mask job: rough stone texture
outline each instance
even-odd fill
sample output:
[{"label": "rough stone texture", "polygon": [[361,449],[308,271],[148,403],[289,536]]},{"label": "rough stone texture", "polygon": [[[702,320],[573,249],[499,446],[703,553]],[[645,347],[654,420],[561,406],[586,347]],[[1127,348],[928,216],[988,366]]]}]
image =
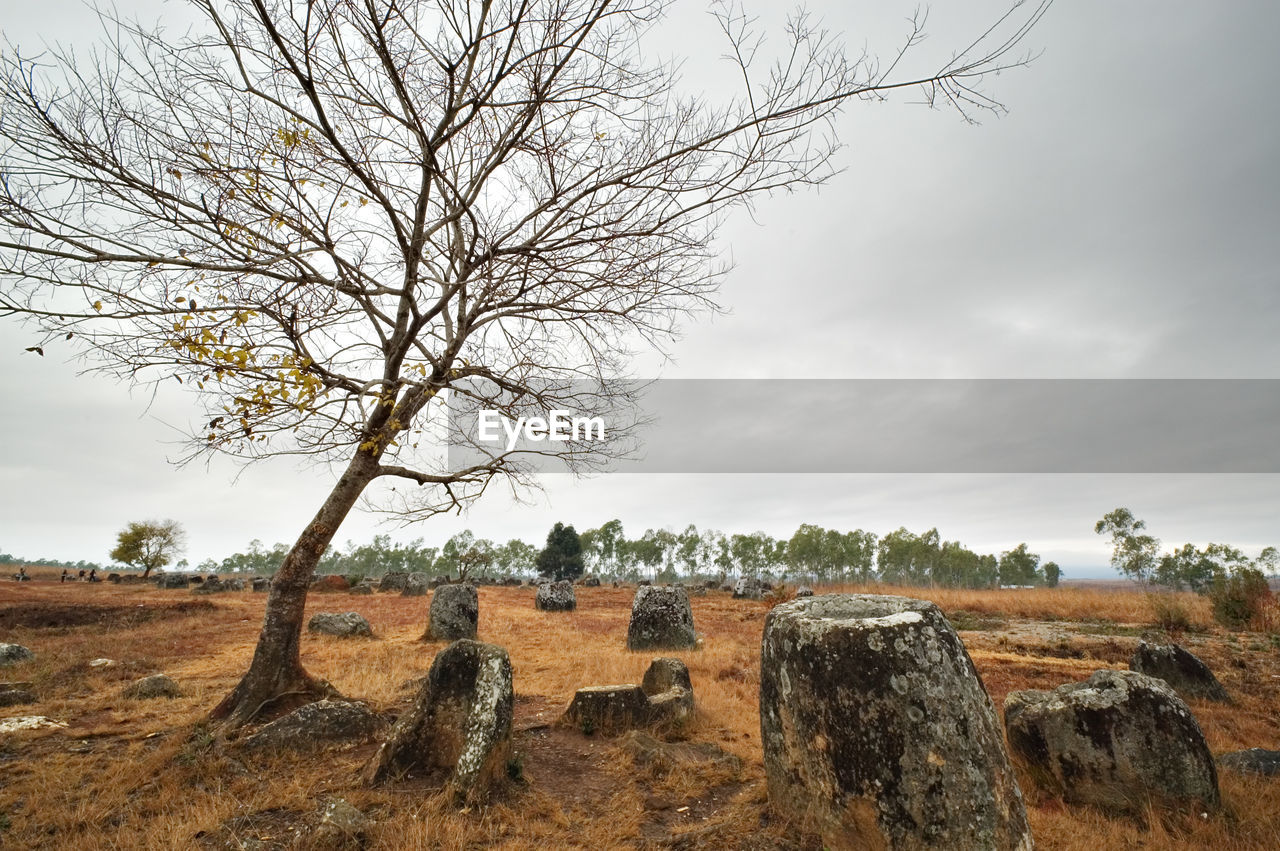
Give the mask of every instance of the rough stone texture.
[{"label": "rough stone texture", "polygon": [[264,726],[243,741],[243,748],[250,750],[314,750],[336,743],[372,741],[381,726],[381,721],[365,704],[356,701],[334,700],[323,700],[304,705]]},{"label": "rough stone texture", "polygon": [[695,704],[688,670],[682,660],[660,657],[654,659],[647,670],[641,685],[631,684],[592,686],[579,689],[562,718],[563,722],[590,732],[616,733],[640,727],[677,724],[687,719],[693,712]]},{"label": "rough stone texture", "polygon": [[0,643],[0,667],[16,664],[33,660],[36,656],[31,650],[24,646],[16,644],[4,643]]},{"label": "rough stone texture", "polygon": [[328,575],[320,576],[313,580],[310,587],[310,591],[321,592],[340,592],[349,590],[350,585],[346,577],[338,574],[330,574]]},{"label": "rough stone texture", "polygon": [[181,692],[176,681],[164,674],[156,674],[136,680],[126,687],[122,693],[124,697],[136,699],[173,698],[180,696]]},{"label": "rough stone texture", "polygon": [[222,581],[216,576],[211,576],[206,579],[192,591],[196,594],[206,594],[219,593],[228,590]]},{"label": "rough stone texture", "polygon": [[535,599],[535,608],[544,611],[572,611],[576,609],[576,595],[572,583],[563,580],[556,582],[542,582],[538,587]]},{"label": "rough stone texture", "polygon": [[1230,702],[1228,693],[1205,663],[1178,644],[1161,645],[1144,642],[1140,642],[1129,664],[1130,670],[1163,680],[1181,696],[1200,698],[1222,702]]},{"label": "rough stone texture", "polygon": [[360,636],[373,636],[369,622],[357,612],[333,613],[322,612],[313,615],[308,624],[308,631],[341,637]]},{"label": "rough stone texture", "polygon": [[371,595],[376,587],[371,581],[365,580],[353,586],[349,589],[349,593],[355,595]]},{"label": "rough stone texture", "polygon": [[610,734],[632,729],[648,723],[649,700],[641,686],[636,684],[618,684],[585,687],[577,690],[571,703],[562,718],[563,722],[580,729],[585,733],[599,732]]},{"label": "rough stone texture", "polygon": [[733,588],[733,599],[745,599],[760,600],[763,594],[763,585],[759,580],[745,577],[737,580]]},{"label": "rough stone texture", "polygon": [[469,584],[439,586],[433,593],[429,611],[429,622],[423,640],[444,640],[475,639],[477,634],[478,614],[478,597],[476,588]]},{"label": "rough stone texture", "polygon": [[815,596],[812,588],[806,585],[802,585],[797,588],[795,595],[798,598]]},{"label": "rough stone texture", "polygon": [[1218,757],[1217,764],[1221,768],[1238,772],[1274,776],[1280,774],[1280,751],[1276,751],[1259,748],[1252,748],[1246,750],[1224,754]]},{"label": "rough stone texture", "polygon": [[425,573],[415,572],[407,575],[404,586],[401,591],[401,595],[406,597],[419,596],[426,596],[431,589],[431,580]]},{"label": "rough stone texture", "polygon": [[510,756],[513,709],[512,672],[507,652],[499,646],[461,639],[438,653],[412,707],[400,718],[390,736],[364,770],[365,780],[372,782],[416,772],[446,771],[449,775],[448,783],[455,800],[470,801],[484,799],[492,787],[505,779]]},{"label": "rough stone texture", "polygon": [[599,587],[601,583],[599,577],[592,575],[588,575],[581,580],[581,584],[585,587]]},{"label": "rough stone texture", "polygon": [[251,582],[252,591],[260,593],[267,592],[270,587],[270,580],[263,577],[254,577]]},{"label": "rough stone texture", "polygon": [[37,701],[37,697],[29,690],[21,688],[0,688],[0,707],[7,707],[17,705],[33,703]]},{"label": "rough stone texture", "polygon": [[330,849],[358,849],[368,846],[363,833],[372,825],[372,821],[358,809],[343,799],[334,799],[326,804],[320,815],[319,823],[308,838],[307,847],[319,851]]},{"label": "rough stone texture", "polygon": [[774,607],[766,618],[761,652],[760,701],[762,743],[770,803],[780,814],[821,833],[827,846],[843,848],[896,848],[1031,849],[1032,843],[1021,794],[1005,750],[993,707],[966,650],[940,610],[933,603],[902,597],[863,595],[824,595],[794,600]]},{"label": "rough stone texture", "polygon": [[697,646],[697,638],[689,599],[684,589],[643,586],[638,589],[633,601],[632,611],[628,629],[627,650],[666,649],[678,649],[693,648]]},{"label": "rough stone texture", "polygon": [[1100,670],[1083,682],[1065,684],[1052,691],[1027,690],[1010,693],[1005,702],[1005,724],[1011,749],[1024,761],[1038,781],[1071,803],[1091,804],[1115,812],[1142,813],[1149,804],[1195,804],[1212,810],[1218,806],[1219,794],[1215,765],[1197,721],[1184,703],[1165,682],[1137,672]]},{"label": "rough stone texture", "polygon": [[19,716],[0,719],[0,733],[9,733],[27,730],[32,730],[50,728],[66,728],[68,723],[42,716]]},{"label": "rough stone texture", "polygon": [[227,591],[241,591],[245,590],[245,584],[244,579],[237,577],[232,577],[223,581],[223,588]]},{"label": "rough stone texture", "polygon": [[647,722],[655,725],[678,724],[690,717],[695,709],[693,690],[687,666],[680,659],[659,656],[652,661],[643,678],[642,687],[648,701]]},{"label": "rough stone texture", "polygon": [[189,579],[185,574],[175,573],[165,573],[159,575],[156,579],[156,583],[158,588],[163,590],[184,589],[189,585]]},{"label": "rough stone texture", "polygon": [[409,575],[407,572],[399,571],[388,571],[382,575],[379,581],[377,590],[380,592],[403,591],[407,584]]}]

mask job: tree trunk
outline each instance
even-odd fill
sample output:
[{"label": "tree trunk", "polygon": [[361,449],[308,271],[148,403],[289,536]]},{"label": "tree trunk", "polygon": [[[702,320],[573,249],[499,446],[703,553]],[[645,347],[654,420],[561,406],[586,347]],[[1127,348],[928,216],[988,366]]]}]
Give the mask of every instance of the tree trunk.
[{"label": "tree trunk", "polygon": [[272,580],[263,625],[250,667],[235,689],[212,710],[210,718],[230,730],[238,729],[263,714],[279,715],[300,705],[338,694],[327,682],[313,678],[300,665],[299,650],[307,592],[316,567],[340,525],[376,472],[378,460],[362,450],[354,458],[314,518],[292,547]]}]

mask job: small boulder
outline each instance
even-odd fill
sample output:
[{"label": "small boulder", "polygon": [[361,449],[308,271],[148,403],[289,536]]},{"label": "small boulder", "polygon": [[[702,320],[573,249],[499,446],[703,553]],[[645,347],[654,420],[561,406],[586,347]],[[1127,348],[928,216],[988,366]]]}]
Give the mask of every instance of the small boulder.
[{"label": "small boulder", "polygon": [[465,639],[457,641],[438,653],[412,707],[398,720],[390,736],[367,765],[362,776],[370,783],[417,772],[445,771],[449,777],[448,784],[455,801],[483,800],[492,787],[506,779],[510,755],[513,712],[512,672],[508,655],[501,647]]},{"label": "small boulder", "polygon": [[810,597],[814,596],[814,592],[812,588],[806,585],[801,585],[796,589],[795,596],[797,598]]},{"label": "small boulder", "polygon": [[993,706],[962,643],[936,604],[898,596],[828,594],[795,600],[775,606],[766,617],[760,657],[760,712],[762,749],[770,804],[779,814],[821,834],[828,846],[846,848],[1030,849],[1032,842],[1021,794],[1005,749]]},{"label": "small boulder", "polygon": [[310,835],[307,847],[318,850],[328,849],[362,848],[366,846],[364,834],[371,825],[371,820],[358,809],[343,799],[334,799],[326,804],[320,815],[319,823]]},{"label": "small boulder", "polygon": [[350,588],[349,593],[353,595],[371,595],[375,589],[375,585],[371,582],[367,581],[363,581]]},{"label": "small boulder", "polygon": [[403,591],[406,586],[408,581],[409,573],[402,571],[388,571],[382,575],[378,583],[377,590],[380,592]]},{"label": "small boulder", "polygon": [[237,577],[232,577],[223,581],[223,588],[227,591],[241,591],[245,590],[245,584],[244,579]]},{"label": "small boulder", "polygon": [[576,596],[574,588],[571,582],[563,580],[556,582],[545,582],[539,585],[536,593],[535,602],[536,609],[543,611],[574,611],[576,607]]},{"label": "small boulder", "polygon": [[432,587],[430,578],[424,573],[419,572],[415,572],[407,575],[404,586],[401,591],[401,595],[407,597],[422,596],[426,596]]},{"label": "small boulder", "polygon": [[1005,724],[1011,749],[1022,759],[1038,782],[1061,795],[1066,802],[1089,804],[1117,813],[1142,813],[1150,803],[1175,805],[1193,803],[1197,807],[1216,809],[1220,799],[1215,765],[1198,723],[1186,705],[1165,682],[1137,672],[1100,670],[1083,682],[1069,683],[1051,691],[1032,690],[1011,692],[1005,700]]},{"label": "small boulder", "polygon": [[374,738],[383,723],[363,702],[343,700],[322,700],[307,704],[267,724],[245,739],[242,746],[248,750],[313,750],[337,743],[365,742]]},{"label": "small boulder", "polygon": [[308,631],[312,632],[341,637],[360,636],[372,637],[373,635],[369,622],[357,612],[333,613],[320,612],[313,615],[308,624]]},{"label": "small boulder", "polygon": [[158,588],[163,590],[184,589],[188,586],[189,582],[188,578],[185,574],[177,573],[164,573],[156,576],[156,583]]},{"label": "small boulder", "polygon": [[270,587],[270,579],[263,577],[254,577],[251,581],[251,587],[253,592],[259,593],[263,593],[268,591]]},{"label": "small boulder", "polygon": [[1270,776],[1280,775],[1280,751],[1270,750],[1259,748],[1252,748],[1246,750],[1224,754],[1218,757],[1217,762],[1219,767],[1240,773],[1255,774]]},{"label": "small boulder", "polygon": [[688,596],[683,588],[663,588],[651,586],[641,586],[634,597],[627,638],[627,650],[668,649],[687,649],[697,647],[697,637]]},{"label": "small boulder", "polygon": [[478,614],[478,597],[476,588],[469,584],[441,586],[433,592],[429,612],[429,623],[422,640],[440,640],[453,641],[461,639],[473,639],[477,636]]},{"label": "small boulder", "polygon": [[33,703],[37,701],[37,697],[29,690],[21,688],[8,687],[10,688],[0,688],[0,707],[6,707]]},{"label": "small boulder", "polygon": [[155,674],[137,680],[126,687],[122,693],[123,697],[134,699],[174,698],[181,696],[181,692],[177,682],[164,674]]},{"label": "small boulder", "polygon": [[0,643],[0,667],[26,662],[34,660],[35,655],[31,650],[24,646],[16,644],[6,643]]},{"label": "small boulder", "polygon": [[743,577],[736,582],[733,588],[733,599],[745,599],[758,600],[762,598],[764,589],[762,584],[758,579]]},{"label": "small boulder", "polygon": [[1178,644],[1160,645],[1142,641],[1129,662],[1130,670],[1163,680],[1183,697],[1201,698],[1221,702],[1229,702],[1230,698],[1225,689],[1205,663]]},{"label": "small boulder", "polygon": [[594,575],[588,575],[582,579],[582,585],[585,587],[599,587],[601,584],[599,577]]}]

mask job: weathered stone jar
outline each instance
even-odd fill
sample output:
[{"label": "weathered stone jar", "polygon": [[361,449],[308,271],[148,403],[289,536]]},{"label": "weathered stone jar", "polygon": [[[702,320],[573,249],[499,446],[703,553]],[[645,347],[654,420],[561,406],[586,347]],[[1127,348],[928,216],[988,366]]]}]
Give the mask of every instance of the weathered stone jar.
[{"label": "weathered stone jar", "polygon": [[994,708],[962,643],[939,609],[933,603],[902,597],[862,595],[826,595],[797,599],[774,608],[766,619],[762,648],[760,698],[762,741],[770,802],[775,809],[821,835],[829,848],[879,848],[1030,849],[1032,844],[1022,799],[1004,745]]}]

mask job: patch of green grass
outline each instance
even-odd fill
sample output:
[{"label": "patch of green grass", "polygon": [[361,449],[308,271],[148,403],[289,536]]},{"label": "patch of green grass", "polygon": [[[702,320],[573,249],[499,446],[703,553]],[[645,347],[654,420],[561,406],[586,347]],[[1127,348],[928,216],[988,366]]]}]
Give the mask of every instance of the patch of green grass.
[{"label": "patch of green grass", "polygon": [[963,609],[957,609],[947,614],[947,618],[957,631],[991,631],[1003,628],[1008,620],[1003,616],[971,612]]}]

